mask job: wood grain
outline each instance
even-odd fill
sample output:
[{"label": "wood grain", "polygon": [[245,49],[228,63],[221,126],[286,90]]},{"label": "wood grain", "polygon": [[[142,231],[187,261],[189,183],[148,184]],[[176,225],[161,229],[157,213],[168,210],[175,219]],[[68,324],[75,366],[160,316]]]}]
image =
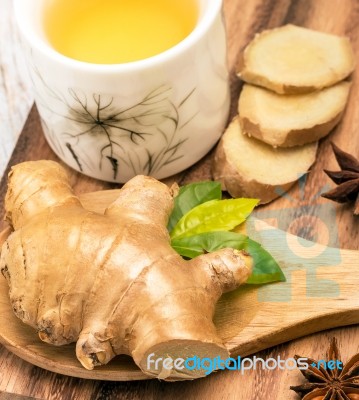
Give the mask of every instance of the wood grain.
[{"label": "wood grain", "polygon": [[[300,238],[275,228],[259,220],[252,220],[255,229],[262,239],[260,241],[279,263],[288,278],[287,282],[279,282],[269,285],[247,285],[223,296],[217,304],[214,318],[217,331],[232,357],[245,356],[310,333],[335,327],[359,323],[359,274],[356,273],[359,266],[359,250],[340,250],[308,242],[300,244]],[[117,381],[125,381],[150,379],[137,368],[129,357],[117,357],[107,365],[90,371],[83,368],[75,356],[75,344],[64,346],[60,348],[49,345],[41,341],[34,330],[24,324],[14,315],[8,296],[8,287],[5,279],[0,279],[0,341],[13,353],[33,364],[54,372],[81,378]],[[120,190],[108,190],[98,192],[81,194],[80,199],[84,207],[88,210],[103,214],[106,208],[117,199]],[[293,262],[296,269],[307,271],[292,277]],[[287,252],[282,247],[282,242],[287,242]],[[5,236],[7,232],[0,236],[0,245]],[[291,252],[301,256],[297,257],[290,256]]]},{"label": "wood grain", "polygon": [[[228,371],[215,374],[205,379],[192,382],[169,384],[154,381],[123,383],[103,382],[71,378],[45,371],[23,361],[1,347],[0,352],[0,390],[46,399],[146,399],[165,398],[258,400],[263,399],[293,400],[299,398],[287,388],[303,381],[299,371],[249,371],[244,374]],[[358,67],[353,75],[353,85],[349,103],[343,120],[330,137],[321,142],[317,161],[305,184],[297,185],[288,195],[257,211],[257,217],[263,219],[280,228],[323,244],[348,249],[358,249],[359,219],[353,217],[349,206],[338,206],[319,197],[318,193],[328,185],[333,186],[322,172],[322,168],[335,169],[336,164],[329,147],[329,140],[333,140],[344,149],[359,157],[359,90]],[[257,31],[291,22],[303,26],[350,37],[356,54],[359,52],[359,1],[352,0],[226,0],[224,8],[228,33],[229,65],[231,73],[232,115],[236,112],[237,100],[241,85],[235,75],[240,53],[244,47]],[[336,335],[339,341],[344,361],[359,350],[359,326],[355,326],[323,332],[257,353],[256,357],[291,357],[295,354],[323,358],[331,336]],[[55,158],[42,138],[37,111],[33,109],[10,162],[11,165],[26,159]],[[210,177],[210,155],[179,178],[181,183]],[[77,193],[108,188],[111,186],[72,174]],[[0,195],[1,209],[5,189],[6,179],[1,182]],[[294,270],[291,275],[293,279],[306,271]]]},{"label": "wood grain", "polygon": [[32,397],[18,395],[11,393],[0,392],[0,400],[34,400],[34,398]]}]

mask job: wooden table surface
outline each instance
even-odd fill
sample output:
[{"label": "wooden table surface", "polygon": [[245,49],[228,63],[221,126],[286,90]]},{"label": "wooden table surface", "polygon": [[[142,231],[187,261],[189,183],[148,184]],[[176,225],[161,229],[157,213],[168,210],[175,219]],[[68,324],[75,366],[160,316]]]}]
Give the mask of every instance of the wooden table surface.
[{"label": "wooden table surface", "polygon": [[[67,377],[46,371],[25,362],[10,353],[1,345],[0,350],[0,392],[0,399],[12,398],[9,393],[41,399],[144,399],[166,398],[259,400],[264,399],[293,400],[298,398],[288,387],[304,382],[298,370],[248,371],[243,374],[237,371],[224,371],[194,382],[170,383],[147,381],[122,383],[85,380]],[[236,77],[235,72],[241,51],[256,32],[288,23],[292,23],[327,32],[350,36],[357,55],[359,50],[359,0],[225,0],[224,8],[228,34],[229,64],[231,72],[232,96],[232,115],[234,115],[241,84]],[[336,205],[317,196],[319,192],[332,185],[322,172],[323,168],[333,169],[336,165],[330,151],[328,138],[321,143],[317,161],[307,181],[290,191],[288,195],[257,211],[257,216],[281,228],[303,237],[336,247],[359,249],[359,219],[352,216],[350,207]],[[11,0],[0,0],[0,164],[0,176],[14,145],[15,139],[32,100],[29,83],[18,47],[18,40],[10,8]],[[331,336],[337,336],[344,361],[352,354],[359,352],[359,326],[350,326],[315,334],[260,352],[255,356],[266,358],[279,356],[283,359],[291,357],[295,354],[323,359]],[[359,157],[359,88],[358,70],[352,75],[354,81],[349,104],[344,119],[330,138],[344,149]],[[39,129],[38,116],[34,108],[9,163],[15,163],[25,159],[45,157],[55,158],[41,136],[34,136]],[[179,177],[181,182],[209,177],[209,158],[207,158],[188,173]],[[72,173],[72,180],[79,193],[109,186]],[[6,186],[5,177],[0,186],[0,208]],[[292,277],[295,286],[295,273],[306,273],[297,270]]]},{"label": "wooden table surface", "polygon": [[16,143],[17,138],[20,133],[28,113],[33,102],[33,98],[30,79],[27,71],[27,67],[20,48],[19,37],[15,24],[12,8],[12,0],[0,0],[0,176],[2,175],[7,163]]}]

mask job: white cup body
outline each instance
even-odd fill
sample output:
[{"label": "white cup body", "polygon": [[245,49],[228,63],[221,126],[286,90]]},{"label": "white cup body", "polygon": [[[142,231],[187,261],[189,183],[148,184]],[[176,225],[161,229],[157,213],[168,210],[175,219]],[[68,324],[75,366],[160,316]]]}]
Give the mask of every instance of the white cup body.
[{"label": "white cup body", "polygon": [[150,175],[160,179],[182,171],[202,158],[217,142],[227,121],[230,101],[228,73],[226,55],[226,40],[221,0],[198,0],[200,12],[198,23],[192,33],[176,46],[154,57],[130,63],[109,65],[92,64],[74,60],[60,54],[51,47],[43,31],[42,11],[45,0],[15,0],[15,14],[22,36],[35,91],[35,99],[41,118],[43,130],[47,141],[59,158],[74,169],[94,178],[114,182],[124,182],[138,174]]}]

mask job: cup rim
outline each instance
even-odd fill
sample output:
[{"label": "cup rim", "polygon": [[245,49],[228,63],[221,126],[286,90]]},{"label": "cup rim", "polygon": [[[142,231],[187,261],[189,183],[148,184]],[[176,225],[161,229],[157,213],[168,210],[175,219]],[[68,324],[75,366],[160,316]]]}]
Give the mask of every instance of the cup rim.
[{"label": "cup rim", "polygon": [[14,0],[13,4],[15,17],[18,27],[24,39],[29,43],[31,48],[34,48],[55,62],[60,63],[69,68],[84,70],[91,72],[109,73],[126,72],[152,67],[172,59],[185,52],[203,37],[212,25],[220,12],[222,8],[223,0],[203,0],[207,8],[203,15],[189,35],[174,46],[168,49],[163,52],[147,58],[130,62],[117,64],[103,64],[91,63],[70,58],[62,54],[53,48],[40,37],[30,26],[29,18],[24,11],[23,3],[29,5],[29,0]]}]

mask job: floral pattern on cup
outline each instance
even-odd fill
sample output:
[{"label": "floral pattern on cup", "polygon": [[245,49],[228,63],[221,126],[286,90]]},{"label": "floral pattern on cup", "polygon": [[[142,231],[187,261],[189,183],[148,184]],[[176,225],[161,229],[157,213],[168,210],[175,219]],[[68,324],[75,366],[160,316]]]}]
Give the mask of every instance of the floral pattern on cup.
[{"label": "floral pattern on cup", "polygon": [[[145,173],[149,175],[157,173],[164,167],[178,160],[184,156],[181,147],[189,139],[181,134],[181,129],[190,123],[196,115],[196,110],[188,120],[182,120],[181,111],[195,91],[195,87],[178,104],[174,104],[170,99],[172,88],[166,85],[155,88],[135,104],[120,106],[113,96],[94,93],[89,96],[79,89],[69,88],[66,95],[49,87],[39,71],[33,66],[34,75],[38,81],[36,87],[40,82],[44,91],[53,99],[65,106],[65,112],[61,114],[49,107],[45,99],[42,99],[39,90],[37,94],[39,107],[59,116],[68,121],[68,131],[63,131],[60,136],[54,133],[42,118],[42,125],[48,140],[56,152],[67,156],[66,152],[70,153],[79,170],[86,173],[88,169],[92,171],[97,168],[102,171],[104,163],[110,163],[113,173],[112,179],[116,182],[121,165],[126,165],[134,174]],[[82,142],[94,137],[97,141],[98,153],[96,158],[83,151]],[[154,138],[157,146],[150,146]],[[126,151],[123,144],[126,143]]]}]

